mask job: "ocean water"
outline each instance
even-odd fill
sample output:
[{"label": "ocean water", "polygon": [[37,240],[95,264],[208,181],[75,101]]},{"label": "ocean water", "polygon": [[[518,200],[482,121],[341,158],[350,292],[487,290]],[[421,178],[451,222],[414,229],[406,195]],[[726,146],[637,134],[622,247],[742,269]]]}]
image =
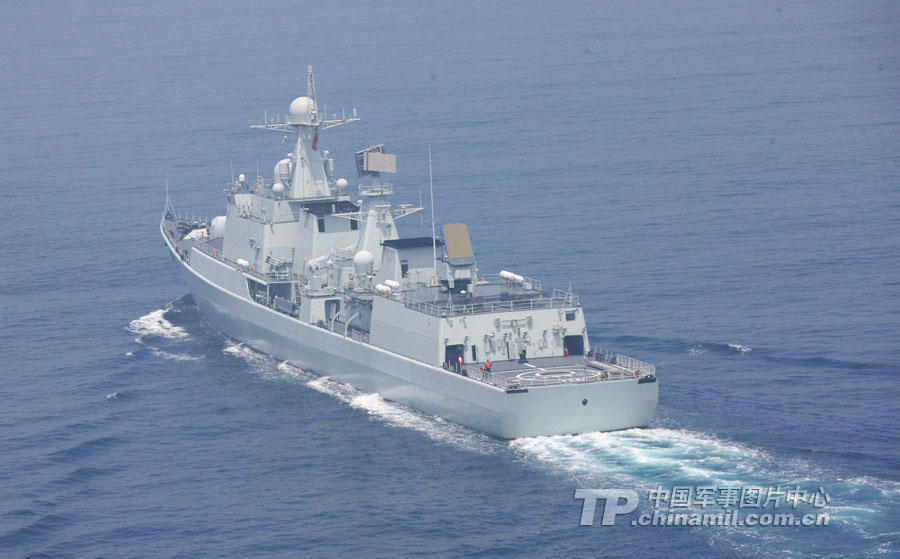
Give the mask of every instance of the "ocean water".
[{"label": "ocean water", "polygon": [[[0,291],[0,557],[620,557],[886,557],[900,554],[900,348],[900,7],[890,2],[571,3],[389,3],[370,4],[70,3],[0,3],[0,180],[6,193],[0,255],[8,267]],[[432,145],[437,220],[468,222],[482,270],[513,269],[582,295],[593,345],[656,363],[661,386],[658,412],[646,430],[500,441],[255,353],[205,324],[157,234],[166,178],[177,208],[215,216],[224,209],[222,189],[233,171],[266,174],[289,147],[247,127],[304,92],[307,63],[317,69],[317,93],[329,112],[356,106],[364,120],[322,136],[348,178],[352,151],[382,141],[398,156],[397,201],[427,200],[427,149]],[[657,486],[741,486],[821,488],[829,494],[827,527],[692,527],[580,526],[576,487],[617,488],[646,493]],[[423,224],[413,215],[403,227],[415,235]]]}]

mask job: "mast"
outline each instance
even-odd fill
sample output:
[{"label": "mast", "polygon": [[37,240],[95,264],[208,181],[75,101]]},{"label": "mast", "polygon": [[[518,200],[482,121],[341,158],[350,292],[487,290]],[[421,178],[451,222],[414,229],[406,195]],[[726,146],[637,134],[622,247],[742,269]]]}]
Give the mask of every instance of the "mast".
[{"label": "mast", "polygon": [[432,235],[433,245],[433,258],[434,276],[436,282],[437,280],[437,269],[436,246],[435,216],[434,205],[433,185],[432,164],[431,145],[429,145],[429,181],[430,191]]},{"label": "mast", "polygon": [[268,121],[267,113],[264,113],[264,122],[251,128],[296,133],[296,145],[287,158],[278,162],[275,173],[275,182],[285,185],[285,199],[321,198],[338,195],[342,187],[336,188],[326,169],[326,159],[319,149],[318,132],[344,124],[359,120],[355,108],[348,114],[344,110],[340,119],[321,118],[317,106],[315,83],[312,65],[307,67],[307,95],[294,99],[283,122]]},{"label": "mast", "polygon": [[[317,111],[314,76],[312,66],[308,65],[308,88],[307,97],[312,102],[307,104],[307,122],[311,125],[317,124]],[[316,126],[315,130],[318,131],[318,127]]]},{"label": "mast", "polygon": [[165,177],[165,203],[163,215],[166,217],[175,218],[177,214],[175,210],[169,195],[168,176],[166,172]]}]

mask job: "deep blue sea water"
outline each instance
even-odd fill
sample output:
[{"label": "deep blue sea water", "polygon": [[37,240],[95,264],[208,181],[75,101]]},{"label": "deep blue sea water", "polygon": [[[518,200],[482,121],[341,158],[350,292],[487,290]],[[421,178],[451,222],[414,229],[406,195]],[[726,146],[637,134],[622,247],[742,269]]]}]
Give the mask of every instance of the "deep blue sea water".
[{"label": "deep blue sea water", "polygon": [[[8,203],[0,225],[5,266],[0,292],[0,557],[462,557],[880,557],[900,554],[900,343],[900,8],[894,2],[827,2],[413,3],[387,1],[376,4],[41,2],[0,3],[0,180]],[[357,106],[364,122],[330,132],[321,141],[337,155],[339,173],[350,177],[350,152],[381,141],[398,156],[397,198],[414,203],[427,187],[427,148],[432,144],[438,222],[467,221],[482,270],[513,269],[582,295],[593,344],[657,364],[660,383],[658,412],[647,430],[499,441],[272,360],[228,339],[204,324],[157,232],[166,175],[177,208],[215,215],[225,208],[222,189],[234,170],[267,175],[288,146],[247,126],[304,93],[306,64],[315,65],[319,98],[330,110]],[[646,491],[657,486],[795,486],[829,493],[829,526],[798,528],[579,526],[578,486]],[[405,230],[418,234],[419,217],[409,217]]]}]

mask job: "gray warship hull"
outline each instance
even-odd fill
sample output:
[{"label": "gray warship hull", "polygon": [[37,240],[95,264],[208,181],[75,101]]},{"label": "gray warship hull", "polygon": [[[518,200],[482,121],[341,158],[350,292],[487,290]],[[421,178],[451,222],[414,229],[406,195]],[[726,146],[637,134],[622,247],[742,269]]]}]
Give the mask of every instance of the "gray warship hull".
[{"label": "gray warship hull", "polygon": [[[646,426],[654,413],[658,398],[658,385],[655,376],[614,377],[602,382],[536,385],[506,383],[506,388],[489,383],[478,369],[469,370],[469,376],[413,359],[302,321],[228,289],[223,277],[241,273],[224,266],[215,259],[195,249],[191,255],[192,266],[180,255],[161,225],[164,239],[204,317],[225,334],[252,348],[301,368],[369,392],[376,392],[386,399],[504,439],[548,435],[576,434],[595,431],[609,431]],[[222,277],[205,277],[196,269],[198,261],[205,261],[203,267],[208,272],[220,268]],[[579,364],[569,360],[568,371],[578,368]],[[533,360],[532,368],[546,370]]]},{"label": "gray warship hull", "polygon": [[354,153],[358,180],[354,192],[348,180],[335,175],[334,161],[319,140],[318,133],[359,120],[356,111],[319,114],[313,72],[309,67],[306,96],[296,97],[284,117],[270,118],[251,128],[295,137],[294,149],[275,165],[270,179],[257,171],[255,179],[240,173],[226,185],[226,213],[203,222],[176,211],[167,193],[160,230],[204,317],[225,334],[255,349],[306,370],[500,438],[572,434],[647,426],[656,408],[658,389],[655,367],[632,358],[591,348],[581,301],[571,290],[544,290],[540,281],[505,269],[493,275],[479,268],[465,223],[444,223],[437,237],[432,198],[431,236],[401,237],[395,221],[425,209],[408,204],[393,205],[394,186],[383,179],[396,173],[396,158],[380,143]]}]

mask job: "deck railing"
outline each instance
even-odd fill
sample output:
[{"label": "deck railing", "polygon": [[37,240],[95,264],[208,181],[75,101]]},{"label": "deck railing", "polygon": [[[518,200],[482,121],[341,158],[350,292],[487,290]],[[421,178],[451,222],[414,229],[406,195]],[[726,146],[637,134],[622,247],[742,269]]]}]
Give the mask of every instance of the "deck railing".
[{"label": "deck railing", "polygon": [[294,277],[295,275],[288,271],[280,272],[262,272],[258,270],[252,265],[244,265],[239,263],[235,260],[224,256],[220,250],[203,241],[198,240],[194,245],[195,248],[205,254],[215,259],[239,270],[247,274],[267,282],[280,281],[290,281],[293,279],[299,279],[299,277]]},{"label": "deck railing", "polygon": [[369,343],[369,333],[358,329],[353,326],[347,327],[346,323],[336,319],[328,321],[321,321],[315,324],[315,325],[334,333],[348,337],[356,341],[364,343]]},{"label": "deck railing", "polygon": [[542,293],[537,296],[525,299],[491,300],[465,304],[435,304],[416,299],[406,292],[401,292],[392,297],[403,304],[408,308],[435,316],[446,317],[525,310],[570,307],[579,305],[579,297],[573,294],[564,292],[556,292],[552,295],[546,295]]},{"label": "deck railing", "polygon": [[632,358],[621,354],[617,354],[615,360],[615,364],[630,371],[634,371],[641,375],[655,375],[655,366]]},{"label": "deck railing", "polygon": [[490,283],[501,284],[507,287],[518,287],[530,290],[541,291],[542,287],[542,281],[527,276],[523,276],[523,281],[519,282],[501,277],[499,274],[479,274],[479,279],[488,281]]},{"label": "deck railing", "polygon": [[481,370],[477,365],[464,365],[457,372],[473,379],[493,385],[506,390],[534,387],[559,385],[588,384],[616,381],[632,380],[655,376],[655,366],[618,354],[613,362],[599,359],[586,360],[583,364],[578,364],[570,369],[590,370],[596,374],[583,376],[567,377],[532,377],[520,378],[516,376],[506,376],[498,372],[489,372]]},{"label": "deck railing", "polygon": [[[270,199],[285,199],[282,194],[277,194],[272,191],[272,186],[277,182],[285,182],[280,179],[257,177],[252,182],[248,181],[243,184],[236,182],[229,183],[225,191],[227,194],[248,193],[252,193],[260,195]],[[347,188],[339,187],[335,180],[328,183],[329,194],[319,197],[322,199],[328,199],[346,194]],[[312,199],[304,199],[305,202]]]}]

